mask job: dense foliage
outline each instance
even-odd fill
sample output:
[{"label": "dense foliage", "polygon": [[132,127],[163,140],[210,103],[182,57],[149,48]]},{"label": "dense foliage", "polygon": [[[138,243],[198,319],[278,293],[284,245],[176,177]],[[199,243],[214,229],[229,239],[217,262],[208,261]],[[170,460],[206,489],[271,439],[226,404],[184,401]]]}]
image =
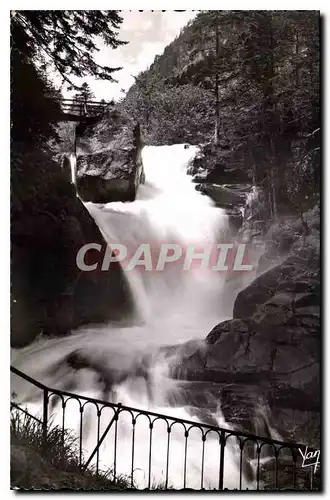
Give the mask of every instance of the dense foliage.
[{"label": "dense foliage", "polygon": [[47,140],[52,139],[57,140],[57,122],[59,110],[59,104],[48,97],[59,97],[59,94],[54,87],[48,80],[44,71],[37,67],[27,56],[12,48],[11,55],[11,137],[12,143],[17,142],[23,142],[28,143],[32,146],[44,147]]},{"label": "dense foliage", "polygon": [[165,81],[148,82],[148,72],[139,77],[136,83],[120,106],[135,119],[142,122],[148,143],[163,144],[170,144],[188,141],[192,142],[201,142],[212,135],[213,127],[212,120],[205,118],[212,116],[213,97],[209,91],[187,83],[179,86],[167,85]]},{"label": "dense foliage", "polygon": [[225,157],[226,164],[244,169],[254,181],[265,188],[271,216],[275,216],[282,205],[287,205],[289,201],[297,204],[301,208],[311,205],[319,188],[320,115],[319,90],[319,13],[315,11],[206,11],[198,14],[154,62],[150,70],[139,75],[122,103],[143,125],[149,142],[153,144],[188,141],[193,143],[213,141],[216,145],[218,159]]},{"label": "dense foliage", "polygon": [[[96,63],[95,56],[98,50],[97,44],[100,39],[108,46],[115,48],[124,43],[118,39],[117,29],[123,20],[117,11],[56,11],[31,11],[11,11],[11,137],[12,141],[24,142],[34,146],[45,145],[48,140],[57,138],[56,124],[58,120],[59,106],[50,97],[60,97],[60,93],[50,82],[46,75],[46,68],[51,69],[61,77],[62,81],[79,89],[71,80],[71,76],[82,77],[90,75],[100,79],[113,80],[112,74],[117,68],[102,66]],[[80,93],[84,93],[87,89],[80,89]]]},{"label": "dense foliage", "polygon": [[101,65],[96,62],[95,56],[99,49],[97,37],[101,39],[105,45],[115,48],[126,43],[119,40],[117,31],[123,19],[117,11],[103,11],[87,10],[83,11],[53,10],[33,10],[25,11],[11,11],[11,25],[12,45],[30,57],[40,58],[53,65],[54,71],[58,72],[65,81],[71,83],[70,76],[84,77],[90,75],[100,79],[112,80],[111,73],[119,69]]}]

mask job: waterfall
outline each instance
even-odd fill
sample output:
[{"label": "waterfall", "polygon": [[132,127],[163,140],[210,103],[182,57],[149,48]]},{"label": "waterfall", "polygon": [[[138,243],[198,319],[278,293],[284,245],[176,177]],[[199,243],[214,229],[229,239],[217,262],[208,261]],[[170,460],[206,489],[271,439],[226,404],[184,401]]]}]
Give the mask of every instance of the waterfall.
[{"label": "waterfall", "polygon": [[75,154],[71,154],[69,158],[71,171],[71,181],[76,187],[77,185],[77,161],[76,156]]},{"label": "waterfall", "polygon": [[[87,368],[75,371],[63,362],[70,354],[77,351],[93,363],[112,373],[114,383],[108,398],[112,401],[188,419],[193,418],[183,399],[180,405],[171,408],[169,397],[176,389],[176,382],[169,378],[170,363],[163,354],[162,346],[173,346],[189,341],[201,342],[215,325],[226,318],[221,306],[224,289],[224,274],[194,267],[188,272],[177,266],[169,266],[161,272],[145,271],[142,267],[126,272],[127,277],[139,311],[135,324],[120,323],[85,326],[73,332],[67,338],[47,339],[40,338],[30,345],[12,353],[12,365],[51,387],[62,389],[70,387],[73,392],[98,398],[105,398],[95,372]],[[228,218],[223,210],[214,206],[211,200],[197,191],[185,170],[198,149],[192,146],[186,150],[183,145],[144,147],[143,155],[146,183],[139,188],[136,200],[130,203],[115,202],[104,205],[86,204],[108,243],[122,243],[133,249],[141,243],[147,243],[156,248],[166,241],[186,247],[193,244],[201,248],[221,241],[223,235],[228,233]],[[145,445],[149,432],[147,424],[137,437],[135,485],[146,487],[146,457]],[[164,444],[168,436],[163,429],[155,439],[152,476],[154,485],[164,482]],[[217,486],[218,471],[213,458],[219,449],[218,439],[208,441],[209,448],[205,456],[205,487],[213,488]],[[182,445],[173,432],[174,448],[171,464],[169,484],[177,488],[182,488],[181,472],[183,461]],[[40,404],[33,389],[14,377],[12,387],[20,399],[36,412],[40,411]],[[229,445],[225,468],[225,487],[238,488],[239,460]],[[200,443],[195,436],[192,441],[187,472],[187,487],[200,488],[195,463],[200,455]],[[121,452],[116,470],[124,475],[130,472],[128,454],[131,447],[127,421],[122,424]],[[95,419],[91,418],[84,432],[84,449],[90,453],[95,445]],[[78,408],[68,405],[66,416],[66,427],[77,430]],[[136,367],[148,354],[151,361],[148,366],[151,391],[147,381],[137,373]],[[219,408],[213,418],[219,425],[228,427]],[[55,407],[52,411],[55,423],[61,423],[61,411]],[[110,439],[102,445],[102,451],[111,449]],[[114,465],[103,457],[102,463],[106,468]]]}]

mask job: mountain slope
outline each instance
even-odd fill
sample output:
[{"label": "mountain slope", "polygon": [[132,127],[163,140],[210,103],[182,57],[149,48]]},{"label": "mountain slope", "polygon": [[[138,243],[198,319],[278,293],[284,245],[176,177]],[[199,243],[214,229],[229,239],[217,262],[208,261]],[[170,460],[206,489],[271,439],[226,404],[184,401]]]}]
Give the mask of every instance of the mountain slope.
[{"label": "mountain slope", "polygon": [[[283,204],[300,209],[306,209],[313,205],[319,186],[320,107],[319,98],[319,13],[315,11],[203,11],[196,16],[154,62],[148,70],[140,74],[120,105],[141,123],[148,143],[158,145],[182,142],[205,143],[214,140],[217,158],[221,159],[225,155],[225,163],[244,170],[254,183],[264,187],[269,201],[270,216],[274,216]],[[223,168],[223,162],[219,161],[219,168]]]}]

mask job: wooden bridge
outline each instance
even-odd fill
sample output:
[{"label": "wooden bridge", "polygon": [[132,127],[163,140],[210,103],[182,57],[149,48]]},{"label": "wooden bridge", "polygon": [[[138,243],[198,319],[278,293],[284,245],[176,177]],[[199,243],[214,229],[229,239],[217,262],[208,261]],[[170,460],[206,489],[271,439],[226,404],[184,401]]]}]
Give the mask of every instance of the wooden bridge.
[{"label": "wooden bridge", "polygon": [[103,101],[92,101],[72,99],[58,99],[57,101],[60,105],[60,112],[59,116],[58,121],[72,121],[79,122],[83,120],[84,118],[102,116],[108,107],[111,103]]}]

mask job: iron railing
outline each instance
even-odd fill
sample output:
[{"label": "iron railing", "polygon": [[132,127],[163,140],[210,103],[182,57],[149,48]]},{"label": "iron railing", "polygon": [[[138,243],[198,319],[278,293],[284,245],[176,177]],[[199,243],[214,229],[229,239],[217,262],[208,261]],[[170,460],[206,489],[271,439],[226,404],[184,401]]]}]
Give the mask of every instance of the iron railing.
[{"label": "iron railing", "polygon": [[[61,410],[61,425],[63,436],[66,428],[66,412],[69,402],[77,402],[79,453],[79,465],[84,472],[92,464],[96,473],[100,473],[101,454],[105,455],[107,466],[112,465],[113,482],[121,479],[123,472],[117,468],[119,457],[126,466],[124,474],[129,478],[130,487],[136,487],[136,472],[141,470],[137,458],[143,450],[145,454],[144,486],[149,489],[158,488],[153,475],[154,461],[162,455],[163,461],[161,489],[172,488],[172,475],[182,475],[180,488],[191,488],[191,477],[193,477],[193,489],[208,489],[305,490],[319,488],[319,476],[315,479],[313,467],[302,467],[302,457],[300,451],[305,452],[306,445],[275,440],[235,430],[197,422],[114,403],[51,388],[37,381],[14,367],[10,371],[42,391],[42,418],[38,419],[13,401],[12,407],[29,414],[39,422],[42,427],[43,445],[47,449],[47,435],[54,407]],[[94,449],[86,460],[84,450],[84,420],[88,405],[92,405],[96,422],[96,436]],[[122,425],[131,427],[130,437],[126,439],[125,453],[120,453],[120,429]],[[154,433],[159,422],[164,424],[162,429],[163,445],[158,444],[153,450]],[[143,416],[145,424],[142,441],[137,441],[137,433]],[[111,456],[108,448],[101,448],[109,437],[111,442]],[[107,408],[111,413],[100,423]],[[193,461],[189,461],[188,456],[192,449],[194,453]],[[179,439],[181,438],[181,451],[177,452]],[[236,477],[232,465],[233,459],[236,464]],[[212,469],[212,484],[208,480]],[[178,471],[178,458],[179,454],[181,463]],[[170,449],[175,444],[174,455]],[[192,447],[189,442],[192,436]],[[188,470],[192,463],[190,474]],[[196,450],[200,456],[198,460]]]}]

